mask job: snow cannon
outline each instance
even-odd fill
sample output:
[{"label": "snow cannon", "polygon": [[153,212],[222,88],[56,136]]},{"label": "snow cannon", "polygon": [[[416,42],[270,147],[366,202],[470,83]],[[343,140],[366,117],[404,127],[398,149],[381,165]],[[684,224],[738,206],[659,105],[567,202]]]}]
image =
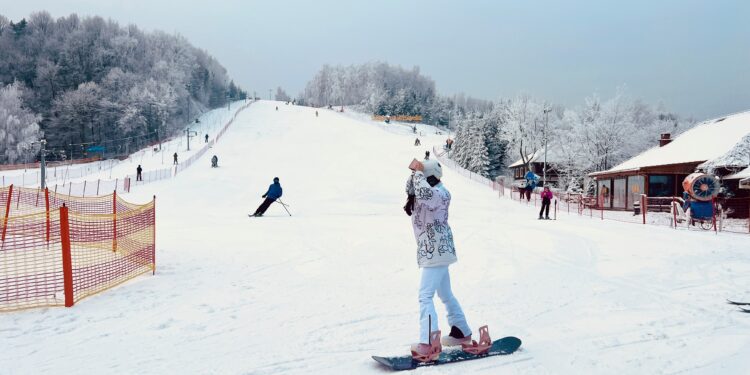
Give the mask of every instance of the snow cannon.
[{"label": "snow cannon", "polygon": [[688,193],[690,197],[698,201],[706,202],[709,201],[719,193],[720,187],[719,180],[714,176],[698,172],[689,175],[683,180],[682,184],[684,191]]}]

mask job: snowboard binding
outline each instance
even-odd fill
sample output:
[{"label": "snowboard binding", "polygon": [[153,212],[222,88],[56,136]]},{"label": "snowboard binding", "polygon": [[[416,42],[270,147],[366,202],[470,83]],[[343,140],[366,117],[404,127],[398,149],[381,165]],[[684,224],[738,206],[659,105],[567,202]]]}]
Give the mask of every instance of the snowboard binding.
[{"label": "snowboard binding", "polygon": [[489,350],[492,345],[492,341],[490,337],[487,324],[479,328],[480,336],[479,342],[472,340],[471,343],[462,343],[462,350],[465,352],[476,355],[486,354]]},{"label": "snowboard binding", "polygon": [[421,343],[416,345],[411,348],[412,359],[421,362],[432,362],[437,360],[440,355],[442,351],[442,346],[440,341],[441,335],[441,330],[431,332],[430,337],[430,344],[423,344]]}]

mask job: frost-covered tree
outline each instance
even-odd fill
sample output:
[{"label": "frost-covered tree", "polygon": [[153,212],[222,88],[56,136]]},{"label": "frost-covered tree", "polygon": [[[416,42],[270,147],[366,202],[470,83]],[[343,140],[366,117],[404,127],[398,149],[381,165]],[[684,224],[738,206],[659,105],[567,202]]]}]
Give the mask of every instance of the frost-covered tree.
[{"label": "frost-covered tree", "polygon": [[40,116],[23,107],[21,99],[22,94],[18,83],[14,83],[0,88],[0,153],[3,163],[15,163],[33,161],[33,156],[39,148],[31,143],[40,140],[42,134],[38,125],[41,120]]},{"label": "frost-covered tree", "polygon": [[226,105],[228,98],[243,98],[247,95],[229,79],[225,68],[204,51],[194,47],[183,37],[158,31],[147,33],[132,25],[123,28],[115,22],[98,17],[79,17],[75,14],[55,19],[46,12],[39,12],[15,23],[0,15],[0,84],[9,85],[18,80],[25,88],[22,99],[24,106],[43,117],[41,123],[50,149],[66,148],[69,143],[100,143],[110,150],[122,150],[125,144],[141,146],[176,133],[184,128],[185,123],[206,109]]},{"label": "frost-covered tree", "polygon": [[277,90],[275,96],[275,100],[280,101],[291,101],[291,99],[289,95],[280,87],[277,87]]}]

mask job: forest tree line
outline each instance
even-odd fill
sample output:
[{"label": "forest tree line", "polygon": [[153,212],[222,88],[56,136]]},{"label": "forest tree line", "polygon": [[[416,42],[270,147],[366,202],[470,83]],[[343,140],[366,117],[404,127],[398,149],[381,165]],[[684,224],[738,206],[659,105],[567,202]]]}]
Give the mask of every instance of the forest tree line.
[{"label": "forest tree line", "polygon": [[15,23],[0,14],[0,164],[17,163],[37,159],[39,151],[38,141],[43,135],[49,148],[57,152],[50,157],[61,157],[62,151],[80,158],[92,145],[110,155],[120,155],[174,135],[201,112],[224,105],[231,99],[244,99],[247,95],[229,79],[226,69],[204,51],[193,46],[183,37],[158,31],[146,33],[133,25],[123,27],[114,21],[96,17],[80,17],[75,14],[55,19],[48,12],[37,12]]}]

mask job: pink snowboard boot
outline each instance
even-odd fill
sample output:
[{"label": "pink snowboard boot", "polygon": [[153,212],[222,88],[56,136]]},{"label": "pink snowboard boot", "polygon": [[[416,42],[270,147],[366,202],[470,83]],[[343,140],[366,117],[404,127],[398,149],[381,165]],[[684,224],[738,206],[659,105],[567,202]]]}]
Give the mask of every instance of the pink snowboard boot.
[{"label": "pink snowboard boot", "polygon": [[488,327],[486,325],[479,328],[480,336],[479,342],[472,340],[471,343],[466,343],[462,344],[462,349],[466,352],[471,354],[478,355],[487,353],[492,345],[492,341],[489,334]]},{"label": "pink snowboard boot", "polygon": [[429,362],[437,360],[439,356],[442,351],[442,347],[440,341],[441,333],[439,330],[431,332],[430,339],[430,344],[420,343],[412,346],[411,349],[412,358],[417,361],[422,362]]}]

